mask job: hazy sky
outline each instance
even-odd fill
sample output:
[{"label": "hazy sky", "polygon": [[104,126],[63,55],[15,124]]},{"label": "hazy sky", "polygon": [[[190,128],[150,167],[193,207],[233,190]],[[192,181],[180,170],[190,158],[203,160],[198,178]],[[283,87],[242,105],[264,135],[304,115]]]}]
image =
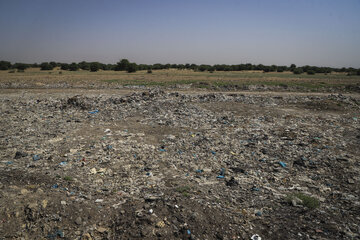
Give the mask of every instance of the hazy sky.
[{"label": "hazy sky", "polygon": [[114,63],[123,57],[138,63],[195,63],[214,64],[218,63],[233,64],[243,63],[287,65],[294,63],[298,65],[310,65],[340,67],[360,67],[360,0],[243,0],[87,0],[0,0],[0,60],[8,60],[14,62],[29,62],[57,61],[61,62],[98,61],[106,63]]}]

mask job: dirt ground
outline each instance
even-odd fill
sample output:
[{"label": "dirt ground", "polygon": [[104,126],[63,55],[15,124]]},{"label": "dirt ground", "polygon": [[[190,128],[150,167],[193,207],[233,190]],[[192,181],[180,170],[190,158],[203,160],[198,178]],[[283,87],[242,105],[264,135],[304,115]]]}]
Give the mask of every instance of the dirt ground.
[{"label": "dirt ground", "polygon": [[0,239],[240,239],[252,239],[256,233],[263,239],[360,239],[360,149],[360,94],[264,92],[209,92],[204,90],[120,89],[19,89],[0,89],[0,155]]}]

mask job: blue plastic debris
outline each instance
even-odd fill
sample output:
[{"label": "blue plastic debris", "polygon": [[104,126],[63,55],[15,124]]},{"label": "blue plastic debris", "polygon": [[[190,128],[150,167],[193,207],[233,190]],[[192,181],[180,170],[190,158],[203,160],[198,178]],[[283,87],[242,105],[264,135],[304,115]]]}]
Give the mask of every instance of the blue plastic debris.
[{"label": "blue plastic debris", "polygon": [[359,119],[357,117],[353,117],[353,120],[356,121]]},{"label": "blue plastic debris", "polygon": [[202,169],[198,169],[197,168],[196,173],[202,173],[204,171]]},{"label": "blue plastic debris", "polygon": [[253,188],[252,186],[251,191],[260,191],[260,188],[254,187]]},{"label": "blue plastic debris", "polygon": [[190,235],[191,235],[191,231],[189,230],[187,230],[187,234]]},{"label": "blue plastic debris", "polygon": [[182,152],[181,149],[180,151],[179,149],[178,154],[180,154],[181,156]]},{"label": "blue plastic debris", "polygon": [[166,150],[162,148],[158,151],[165,152]]},{"label": "blue plastic debris", "polygon": [[63,161],[58,164],[61,166],[66,166],[67,164],[67,162],[65,161]]},{"label": "blue plastic debris", "polygon": [[36,161],[40,160],[40,156],[38,155],[33,155],[33,157],[32,157],[34,161]]},{"label": "blue plastic debris", "polygon": [[6,162],[7,165],[9,165],[13,164],[13,161],[10,161]]},{"label": "blue plastic debris", "polygon": [[225,169],[223,168],[221,168],[219,176],[216,177],[221,179],[224,178],[225,173]]},{"label": "blue plastic debris", "polygon": [[107,149],[109,150],[113,148],[112,145],[107,145]]},{"label": "blue plastic debris", "polygon": [[285,168],[287,165],[287,164],[281,161],[279,162],[280,166]]},{"label": "blue plastic debris", "polygon": [[133,157],[136,158],[138,156],[135,154],[133,154]]},{"label": "blue plastic debris", "polygon": [[54,184],[51,188],[56,189],[59,187],[58,184]]},{"label": "blue plastic debris", "polygon": [[211,152],[214,156],[216,153],[215,151],[211,151]]},{"label": "blue plastic debris", "polygon": [[95,114],[99,112],[99,110],[95,109],[97,110],[91,111],[90,110],[89,114]]},{"label": "blue plastic debris", "polygon": [[262,216],[262,212],[258,211],[258,213],[257,211],[255,215],[258,216]]},{"label": "blue plastic debris", "polygon": [[56,230],[53,234],[49,233],[47,237],[49,239],[53,240],[57,238],[57,237],[64,238],[64,236],[65,236],[63,231],[61,230]]}]

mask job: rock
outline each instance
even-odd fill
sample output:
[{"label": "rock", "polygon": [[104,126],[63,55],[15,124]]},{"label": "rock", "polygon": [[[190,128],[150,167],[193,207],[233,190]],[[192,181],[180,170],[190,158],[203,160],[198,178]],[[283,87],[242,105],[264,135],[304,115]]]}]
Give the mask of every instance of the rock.
[{"label": "rock", "polygon": [[25,195],[29,193],[30,192],[26,189],[21,189],[21,191],[20,191],[22,195]]},{"label": "rock", "polygon": [[292,198],[291,202],[293,206],[302,206],[303,202],[302,200],[296,197],[292,197]]},{"label": "rock", "polygon": [[48,201],[49,200],[45,199],[43,200],[42,201],[42,208],[45,209],[47,207]]},{"label": "rock", "polygon": [[23,157],[26,157],[28,154],[26,152],[22,152],[18,151],[15,153],[14,159],[19,159]]},{"label": "rock", "polygon": [[348,179],[348,183],[350,184],[354,184],[356,182],[352,179]]},{"label": "rock", "polygon": [[97,231],[100,233],[103,233],[108,232],[108,229],[103,227],[97,227]]},{"label": "rock", "polygon": [[81,217],[77,217],[75,221],[75,222],[77,225],[81,225],[82,223],[82,218]]},{"label": "rock", "polygon": [[90,234],[88,233],[86,233],[81,236],[81,240],[92,240],[92,238]]}]

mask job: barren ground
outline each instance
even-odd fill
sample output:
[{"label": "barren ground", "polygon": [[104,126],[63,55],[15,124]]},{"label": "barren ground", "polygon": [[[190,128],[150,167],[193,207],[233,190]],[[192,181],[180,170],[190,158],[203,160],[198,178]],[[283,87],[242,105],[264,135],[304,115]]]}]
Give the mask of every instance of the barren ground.
[{"label": "barren ground", "polygon": [[360,165],[360,95],[354,92],[347,94],[325,93],[253,92],[212,92],[204,90],[118,89],[29,89],[20,86],[16,89],[0,89],[0,148],[0,237],[6,239],[249,239],[256,233],[264,239],[360,239],[359,169]]}]

